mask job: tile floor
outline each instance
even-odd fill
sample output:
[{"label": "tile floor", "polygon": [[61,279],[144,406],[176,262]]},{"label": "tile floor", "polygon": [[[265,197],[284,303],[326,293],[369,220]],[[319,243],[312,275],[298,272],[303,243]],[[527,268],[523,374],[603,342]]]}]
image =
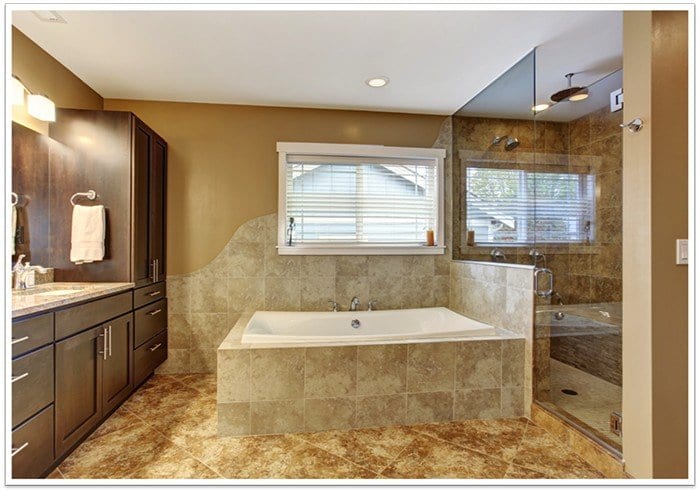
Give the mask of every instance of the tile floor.
[{"label": "tile floor", "polygon": [[461,422],[267,436],[221,437],[216,436],[216,384],[214,375],[156,375],[151,378],[60,465],[48,478],[372,478],[601,478],[601,474],[543,430],[525,419],[476,420]]},{"label": "tile floor", "polygon": [[[622,388],[609,382],[554,359],[550,359],[550,379],[552,403],[588,425],[611,444],[621,449],[621,437],[614,434],[610,431],[610,415],[612,411],[622,412]],[[577,395],[565,395],[561,390],[566,388],[576,390]]]}]

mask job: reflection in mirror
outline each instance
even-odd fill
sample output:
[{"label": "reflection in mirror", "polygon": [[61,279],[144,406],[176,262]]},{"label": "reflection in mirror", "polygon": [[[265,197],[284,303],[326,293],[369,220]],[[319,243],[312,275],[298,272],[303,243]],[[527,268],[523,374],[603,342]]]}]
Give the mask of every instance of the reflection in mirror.
[{"label": "reflection in mirror", "polygon": [[531,264],[530,251],[534,246],[534,202],[532,194],[532,173],[537,143],[533,110],[535,82],[535,51],[527,55],[467,103],[453,115],[453,174],[455,178],[454,199],[453,250],[455,258],[496,262]]}]

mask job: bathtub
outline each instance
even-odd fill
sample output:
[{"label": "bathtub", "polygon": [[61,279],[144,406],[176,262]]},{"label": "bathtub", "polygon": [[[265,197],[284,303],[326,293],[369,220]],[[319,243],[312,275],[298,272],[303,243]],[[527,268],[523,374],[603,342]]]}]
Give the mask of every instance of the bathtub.
[{"label": "bathtub", "polygon": [[241,344],[291,344],[302,343],[317,344],[343,342],[359,343],[376,340],[401,341],[445,338],[491,336],[497,334],[494,327],[466,317],[443,307],[412,309],[344,312],[288,312],[256,311],[246,326],[241,339]]}]

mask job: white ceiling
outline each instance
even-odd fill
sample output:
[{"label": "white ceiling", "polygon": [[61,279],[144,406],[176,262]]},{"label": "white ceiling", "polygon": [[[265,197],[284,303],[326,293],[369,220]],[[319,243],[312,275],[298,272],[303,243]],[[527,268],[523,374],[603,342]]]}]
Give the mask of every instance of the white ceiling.
[{"label": "white ceiling", "polygon": [[[568,71],[586,71],[575,82],[586,85],[621,65],[622,43],[621,12],[571,11],[425,11],[370,11],[286,11],[59,11],[68,23],[44,23],[29,11],[13,11],[13,24],[104,97],[153,100],[374,110],[440,114],[452,114],[537,45],[543,57],[538,75],[538,93],[548,94],[560,89]],[[363,81],[376,75],[388,76],[392,82],[383,89],[370,89]]]}]

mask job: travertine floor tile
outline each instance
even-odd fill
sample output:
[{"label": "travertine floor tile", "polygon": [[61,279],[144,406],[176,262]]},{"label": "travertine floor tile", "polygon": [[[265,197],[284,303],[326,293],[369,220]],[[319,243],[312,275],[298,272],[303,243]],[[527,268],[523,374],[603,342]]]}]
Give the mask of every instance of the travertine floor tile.
[{"label": "travertine floor tile", "polygon": [[318,447],[373,471],[379,472],[387,466],[393,460],[412,442],[419,436],[407,427],[389,427],[383,428],[359,429],[343,431],[331,431],[300,434],[298,437]]},{"label": "travertine floor tile", "polygon": [[426,436],[421,436],[412,443],[385,469],[380,473],[383,477],[391,478],[503,478],[508,467],[508,463],[452,444],[436,440]]}]

